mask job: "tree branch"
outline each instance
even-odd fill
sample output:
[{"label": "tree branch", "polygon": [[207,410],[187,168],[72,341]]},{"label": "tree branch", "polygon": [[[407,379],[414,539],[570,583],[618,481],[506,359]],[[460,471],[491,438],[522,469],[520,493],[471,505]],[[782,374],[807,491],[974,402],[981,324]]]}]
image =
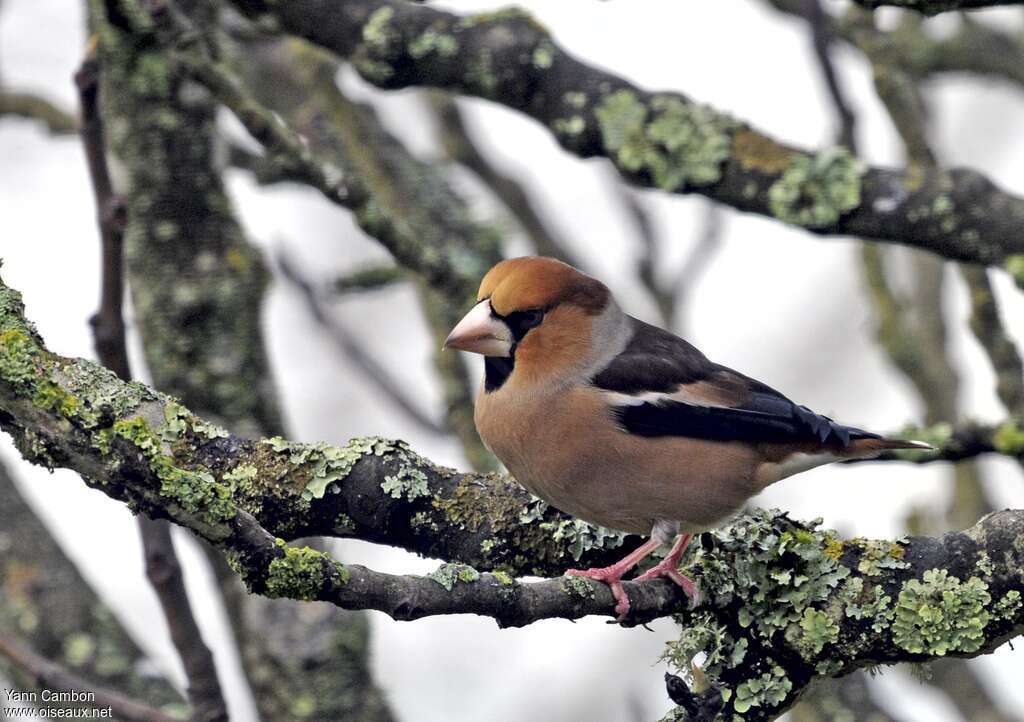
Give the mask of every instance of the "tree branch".
[{"label": "tree branch", "polygon": [[[124,203],[114,195],[107,165],[103,123],[99,108],[99,73],[96,58],[87,58],[75,76],[80,101],[82,121],[82,137],[94,191],[102,245],[101,298],[99,310],[91,319],[97,355],[102,363],[124,381],[131,379],[123,316],[124,277],[123,266]],[[189,600],[167,521],[139,517],[138,523],[145,559],[147,576],[158,599],[174,645],[185,670],[188,681],[188,694],[194,722],[227,722],[227,711],[212,654],[203,639]]]},{"label": "tree branch", "polygon": [[925,15],[934,15],[949,11],[958,11],[978,9],[990,7],[1013,5],[1022,5],[1021,0],[853,0],[858,4],[871,10],[885,6],[896,7],[915,11]]},{"label": "tree branch", "polygon": [[76,123],[74,117],[46,99],[33,93],[4,90],[0,90],[0,117],[7,116],[19,117],[38,121],[42,123],[52,135],[66,135],[76,132]]},{"label": "tree branch", "polygon": [[675,93],[652,93],[638,89],[624,79],[582,63],[558,47],[544,28],[519,10],[462,17],[430,7],[392,0],[360,0],[343,3],[303,0],[280,4],[254,0],[234,0],[235,5],[250,14],[271,14],[284,29],[351,59],[364,78],[385,89],[425,84],[491,99],[530,115],[548,127],[566,149],[583,157],[606,155],[633,182],[674,192],[697,192],[744,211],[768,215],[820,234],[850,234],[925,248],[950,258],[995,264],[1024,253],[1024,239],[1010,231],[1024,216],[1024,200],[1004,193],[978,172],[963,169],[908,176],[903,172],[863,166],[843,152],[830,149],[813,154],[781,144],[737,120]]},{"label": "tree branch", "polygon": [[118,719],[142,722],[182,722],[180,718],[169,715],[148,705],[128,697],[117,691],[95,685],[91,682],[70,672],[65,668],[43,657],[10,636],[6,635],[0,639],[0,654],[38,682],[39,686],[54,692],[74,692],[92,697],[87,701],[90,706],[100,709],[109,707]]}]

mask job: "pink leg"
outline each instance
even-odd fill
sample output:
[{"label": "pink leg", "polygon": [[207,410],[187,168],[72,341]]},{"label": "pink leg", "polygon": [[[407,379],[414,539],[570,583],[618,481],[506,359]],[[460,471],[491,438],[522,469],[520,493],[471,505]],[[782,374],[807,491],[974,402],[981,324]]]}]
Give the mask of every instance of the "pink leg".
[{"label": "pink leg", "polygon": [[666,557],[657,565],[638,577],[635,581],[643,581],[664,576],[669,578],[682,588],[690,600],[691,609],[700,603],[700,593],[696,584],[690,579],[678,571],[679,562],[688,545],[692,538],[692,534],[682,534]]},{"label": "pink leg", "polygon": [[606,583],[610,587],[616,602],[615,610],[620,622],[627,616],[631,604],[622,586],[622,576],[649,555],[660,546],[661,542],[656,539],[652,538],[619,561],[607,567],[582,570],[574,569],[567,570],[565,574],[569,576],[580,576]]}]

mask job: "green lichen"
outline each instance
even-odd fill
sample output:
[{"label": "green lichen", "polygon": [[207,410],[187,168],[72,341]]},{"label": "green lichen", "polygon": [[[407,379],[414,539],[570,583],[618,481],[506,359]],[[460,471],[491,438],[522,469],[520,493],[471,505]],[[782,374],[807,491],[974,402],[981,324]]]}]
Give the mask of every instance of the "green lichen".
[{"label": "green lichen", "polygon": [[504,586],[512,586],[515,584],[515,580],[507,573],[500,570],[498,570],[491,573],[494,578],[501,584]]},{"label": "green lichen", "polygon": [[885,570],[910,568],[910,564],[903,559],[905,551],[900,543],[881,540],[853,540],[847,544],[859,546],[861,553],[858,565],[858,571],[866,576],[873,577],[881,576]]},{"label": "green lichen", "polygon": [[223,474],[222,480],[234,486],[240,483],[244,483],[252,481],[258,476],[259,470],[254,465],[248,464],[241,464],[233,469]]},{"label": "green lichen", "polygon": [[888,628],[895,614],[895,608],[891,606],[892,600],[879,585],[866,585],[863,578],[855,577],[846,580],[838,595],[838,599],[844,605],[843,609],[846,616],[855,619],[872,620],[872,631],[879,633]]},{"label": "green lichen", "polygon": [[705,106],[689,102],[680,97],[663,95],[654,97],[646,106],[632,90],[620,90],[605,97],[595,109],[605,149],[620,167],[628,172],[648,174],[660,189],[674,191],[689,186],[705,186],[721,180],[721,166],[728,159],[731,145],[731,133],[738,125],[734,120]]},{"label": "green lichen", "polygon": [[1018,288],[1024,289],[1024,254],[1017,254],[1007,257],[1004,263],[1004,268],[1013,279]]},{"label": "green lichen", "polygon": [[561,579],[561,587],[562,591],[569,595],[584,599],[590,599],[594,598],[595,591],[593,582],[586,578],[577,576],[566,576]]},{"label": "green lichen", "polygon": [[159,493],[161,497],[177,506],[187,514],[197,516],[206,523],[215,526],[232,520],[237,512],[229,486],[218,482],[211,474],[205,471],[194,471],[180,468],[173,457],[165,452],[165,443],[159,434],[153,431],[146,419],[139,416],[116,421],[112,428],[113,436],[129,441],[143,454],[151,471],[160,481]]},{"label": "green lichen", "polygon": [[669,644],[667,656],[683,675],[688,674],[687,665],[697,653],[705,652],[703,671],[711,680],[720,680],[724,672],[729,671],[729,684],[737,713],[756,705],[775,705],[783,700],[793,685],[787,678],[764,671],[776,667],[770,655],[758,657],[766,666],[744,668],[748,645],[755,641],[765,650],[776,649],[784,638],[808,659],[820,654],[826,645],[837,642],[843,606],[833,604],[833,593],[850,603],[864,603],[859,599],[864,584],[845,584],[851,571],[839,561],[844,552],[833,531],[818,529],[819,520],[806,524],[791,521],[777,511],[755,510],[726,527],[711,532],[712,543],[694,546],[686,575],[699,578],[701,586],[712,596],[713,607],[736,609],[736,621],[745,632],[738,636],[710,612],[698,611],[680,619],[681,638]]},{"label": "green lichen", "polygon": [[895,618],[892,625],[893,640],[900,647],[912,653],[942,656],[950,652],[975,652],[984,644],[984,629],[992,617],[986,609],[991,600],[986,583],[974,576],[964,582],[942,569],[932,569],[924,573],[921,580],[910,580],[903,587],[897,600]]},{"label": "green lichen", "polygon": [[1006,422],[999,426],[993,436],[993,445],[996,450],[1003,454],[1015,456],[1024,456],[1024,429],[1015,421],[1011,420]]},{"label": "green lichen", "polygon": [[839,628],[835,621],[826,613],[817,609],[810,608],[805,610],[798,626],[799,632],[795,634],[797,648],[809,659],[819,654],[825,645],[833,643],[838,639]]},{"label": "green lichen", "polygon": [[756,678],[745,681],[736,688],[733,704],[733,709],[740,714],[744,713],[755,707],[773,707],[781,704],[792,689],[792,684],[781,667],[775,666],[769,671]]},{"label": "green lichen", "polygon": [[445,590],[451,592],[457,582],[470,583],[477,581],[480,575],[476,569],[467,565],[446,563],[441,565],[438,569],[426,576],[441,585]]},{"label": "green lichen", "polygon": [[810,228],[823,228],[835,224],[843,214],[856,208],[861,203],[861,182],[865,167],[844,148],[830,148],[813,155],[796,154],[792,156],[788,167],[779,179],[769,188],[768,197],[770,210],[781,221]]},{"label": "green lichen", "polygon": [[998,601],[993,605],[992,610],[993,618],[1001,620],[1011,620],[1015,618],[1020,611],[1022,607],[1021,593],[1016,590],[1010,590]]},{"label": "green lichen", "polygon": [[549,40],[543,40],[536,47],[532,55],[532,61],[534,66],[539,69],[545,69],[550,68],[553,63],[556,48]]},{"label": "green lichen", "polygon": [[376,53],[383,54],[388,54],[398,36],[397,32],[389,25],[394,13],[393,8],[385,6],[378,9],[371,14],[363,28],[362,35],[363,42]]},{"label": "green lichen", "polygon": [[567,136],[576,136],[582,134],[586,129],[586,121],[584,117],[580,115],[573,115],[567,118],[557,118],[552,123],[552,128],[557,134]]},{"label": "green lichen", "polygon": [[0,333],[0,378],[13,386],[16,391],[24,392],[33,389],[38,373],[39,355],[38,348],[33,339],[20,329],[6,329]]},{"label": "green lichen", "polygon": [[411,42],[409,46],[409,53],[413,58],[420,59],[435,52],[441,58],[453,58],[458,52],[459,46],[458,40],[452,35],[439,28],[432,27],[425,31]]},{"label": "green lichen", "polygon": [[268,567],[265,585],[267,595],[276,598],[289,598],[309,601],[318,599],[329,582],[333,582],[328,571],[332,567],[337,573],[337,582],[343,584],[348,581],[349,575],[348,570],[325,553],[306,547],[297,548],[287,546],[283,540],[279,539],[275,541],[284,554],[272,560]]}]

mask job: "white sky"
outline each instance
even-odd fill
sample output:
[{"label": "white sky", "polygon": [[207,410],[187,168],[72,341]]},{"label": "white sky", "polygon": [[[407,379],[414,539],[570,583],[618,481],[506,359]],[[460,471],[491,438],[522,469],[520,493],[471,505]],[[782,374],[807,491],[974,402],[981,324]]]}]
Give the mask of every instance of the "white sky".
[{"label": "white sky", "polygon": [[[856,244],[843,239],[818,239],[766,219],[727,212],[726,246],[692,294],[689,337],[712,357],[779,388],[800,402],[853,424],[887,430],[917,419],[918,404],[872,341],[873,320],[861,287]],[[618,629],[599,620],[539,623],[523,630],[498,631],[492,621],[466,616],[397,623],[374,613],[374,667],[400,718],[412,722],[655,719],[668,709],[658,657],[673,625],[662,620],[651,631]],[[833,123],[803,27],[748,0],[710,2],[539,0],[525,3],[566,47],[595,64],[614,69],[646,87],[677,90],[734,114],[785,141],[813,148],[830,142]],[[0,121],[0,253],[5,281],[19,290],[50,347],[66,355],[92,356],[87,320],[98,299],[98,241],[86,171],[76,139],[52,140],[28,122]],[[609,191],[605,163],[580,161],[560,151],[548,133],[527,118],[479,100],[465,105],[490,154],[504,169],[522,177],[547,216],[587,261],[587,269],[609,283],[629,312],[654,321],[654,311],[629,271],[639,244]],[[394,412],[323,342],[295,296],[281,287],[272,290],[266,310],[269,344],[293,437],[337,442],[365,433],[403,437],[436,461],[462,465],[456,445],[426,436]],[[182,679],[145,579],[131,515],[68,472],[48,473],[21,465],[5,436],[0,451],[31,498],[86,573],[107,595],[146,648]],[[796,519],[818,517],[852,535],[897,535],[911,503],[942,508],[949,492],[943,469],[890,465],[821,469],[784,481],[756,501],[790,510]],[[977,167],[1012,192],[1024,194],[1024,93],[999,83],[964,78],[931,86],[935,141],[944,162]],[[230,186],[252,240],[265,248],[284,246],[320,278],[384,255],[340,212],[309,191],[258,188],[243,174],[231,173]],[[0,65],[6,85],[41,90],[68,108],[75,102],[70,79],[83,48],[81,4],[62,0],[6,0],[0,20]],[[439,390],[430,373],[430,346],[411,292],[402,288],[344,302],[338,314],[364,333],[367,346],[407,381],[411,392],[438,411]],[[840,71],[857,108],[863,154],[873,163],[898,164],[901,148],[871,88],[870,71],[855,52],[843,50],[838,57]],[[958,284],[947,311],[957,328],[950,346],[964,374],[964,403],[979,419],[996,420],[1004,414],[992,391],[992,375],[977,345],[964,334],[965,298]],[[190,544],[182,544],[196,606],[219,659],[237,720],[252,718],[235,663],[225,645],[224,622]],[[642,194],[663,235],[673,241],[664,262],[674,268],[693,242],[705,202],[700,198]],[[380,95],[346,73],[345,88],[376,100],[390,127],[426,158],[437,153],[412,91]],[[897,672],[887,672],[875,687],[906,721],[956,719],[936,695]],[[437,562],[362,543],[345,543],[344,559],[392,572],[429,572]],[[1019,708],[1023,658],[1005,648],[980,662],[986,681]],[[1024,507],[1020,469],[1006,460],[992,460],[989,487],[1001,505]],[[1019,340],[1024,334],[1024,298],[999,277],[1006,313]],[[495,7],[499,3],[452,1],[437,4],[467,11]],[[1009,12],[990,12],[995,22],[1015,19]],[[512,251],[526,248],[513,233]]]}]

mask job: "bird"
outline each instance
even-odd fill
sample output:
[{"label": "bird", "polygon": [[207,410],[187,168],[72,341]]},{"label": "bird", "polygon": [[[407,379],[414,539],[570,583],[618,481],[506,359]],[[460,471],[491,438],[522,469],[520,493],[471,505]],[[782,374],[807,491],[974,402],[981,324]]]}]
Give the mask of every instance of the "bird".
[{"label": "bird", "polygon": [[482,278],[475,305],[450,332],[442,347],[484,356],[483,384],[475,400],[474,419],[481,440],[522,486],[557,509],[593,524],[650,538],[610,567],[566,570],[566,574],[605,582],[611,589],[619,622],[626,619],[631,604],[622,584],[623,577],[659,547],[675,542],[661,561],[636,578],[637,582],[664,576],[682,588],[693,607],[701,603],[698,584],[678,570],[680,561],[694,535],[716,528],[738,513],[749,498],[783,478],[834,461],[872,457],[887,449],[931,449],[922,442],[890,438],[839,423],[798,404],[762,382],[714,362],[684,339],[623,312],[606,284],[559,260],[529,256],[498,261]]}]

